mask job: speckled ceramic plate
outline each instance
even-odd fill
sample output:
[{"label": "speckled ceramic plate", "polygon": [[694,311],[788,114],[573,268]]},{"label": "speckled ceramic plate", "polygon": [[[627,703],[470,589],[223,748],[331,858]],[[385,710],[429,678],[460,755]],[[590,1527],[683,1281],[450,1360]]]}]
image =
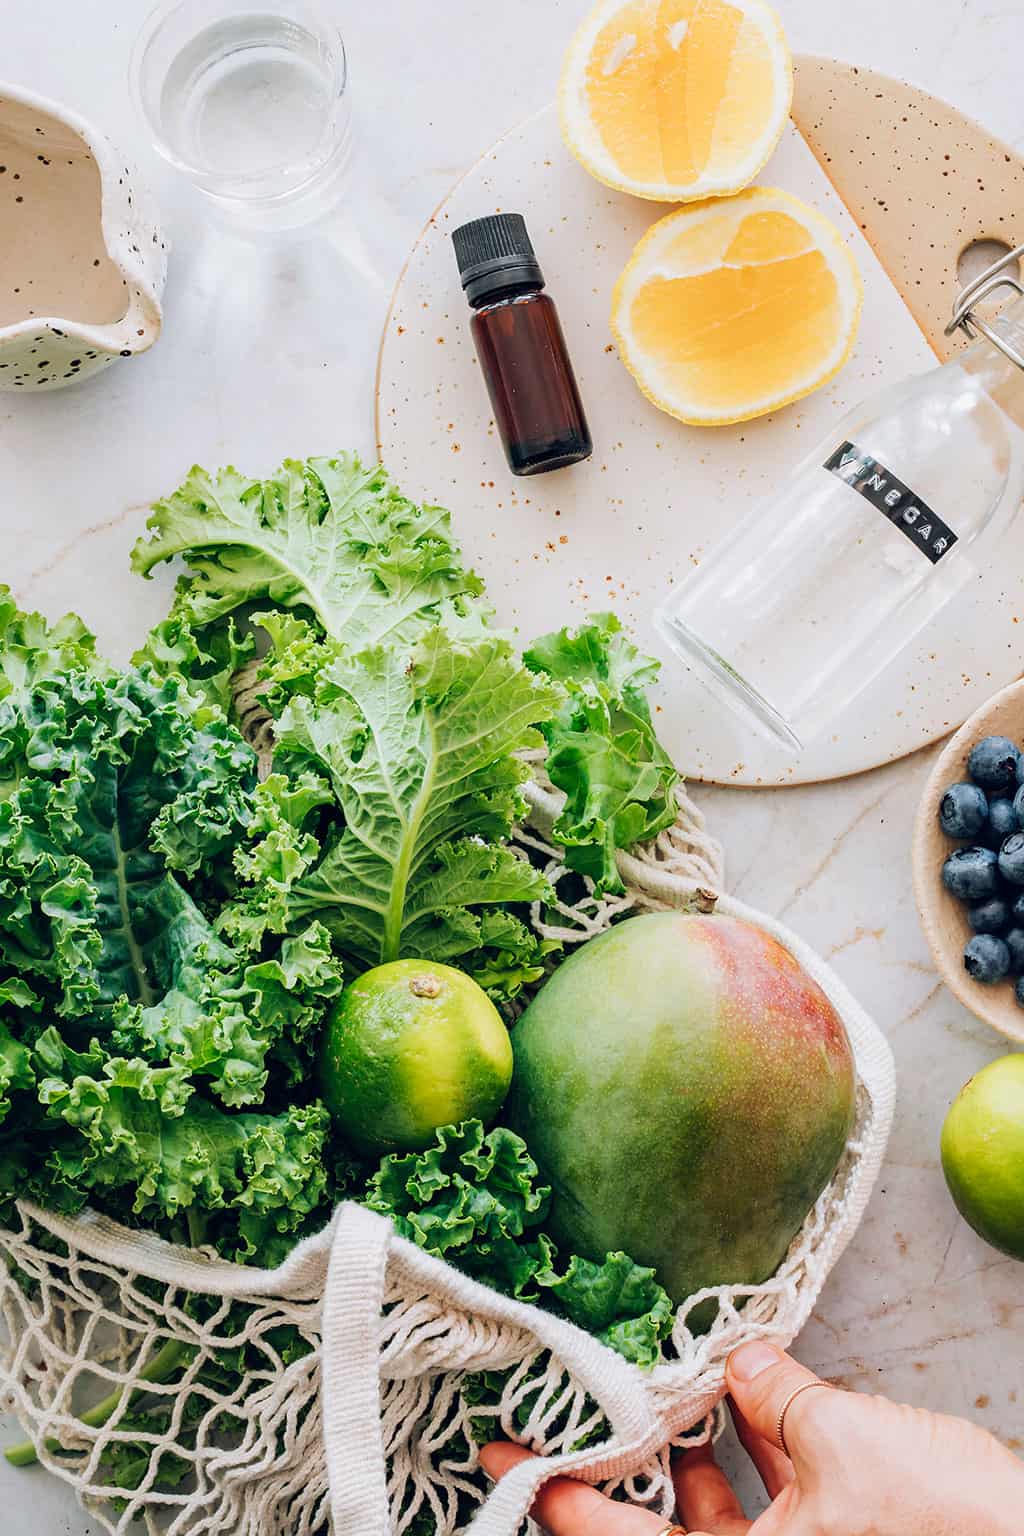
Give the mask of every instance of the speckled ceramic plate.
[{"label": "speckled ceramic plate", "polygon": [[[775,416],[729,428],[701,429],[683,425],[648,404],[616,357],[607,326],[611,290],[635,243],[664,209],[611,191],[591,179],[563,148],[553,107],[532,118],[500,141],[465,177],[423,232],[397,288],[381,349],[378,395],[378,436],[382,458],[409,494],[449,504],[467,555],[486,580],[501,621],[527,638],[600,609],[616,610],[641,645],[665,659],[658,699],[660,734],[682,768],[694,777],[736,784],[797,783],[841,777],[895,759],[950,731],[999,684],[1019,675],[1024,652],[1018,620],[1024,608],[1024,538],[1009,538],[989,570],[834,726],[794,761],[771,742],[750,734],[665,650],[652,625],[651,611],[668,590],[847,408],[902,376],[934,366],[935,355],[912,313],[804,139],[791,127],[758,181],[797,193],[837,221],[853,248],[865,280],[866,303],[855,355],[836,381]],[[524,211],[568,337],[597,447],[590,463],[546,476],[517,481],[506,468],[476,361],[449,237],[459,222],[496,210]],[[883,77],[874,76],[875,91],[861,92],[862,131],[881,134],[887,109]],[[878,194],[891,201],[924,193],[921,176],[896,185],[888,170]],[[861,196],[876,177],[867,150],[852,179]],[[903,87],[893,82],[891,115],[909,120]],[[953,143],[957,116],[946,107],[947,125],[931,143]],[[952,206],[926,216],[950,237]],[[814,150],[827,165],[828,127],[822,120]],[[818,81],[817,119],[826,118]],[[899,279],[915,283],[906,261]],[[889,145],[898,123],[884,127]]]}]

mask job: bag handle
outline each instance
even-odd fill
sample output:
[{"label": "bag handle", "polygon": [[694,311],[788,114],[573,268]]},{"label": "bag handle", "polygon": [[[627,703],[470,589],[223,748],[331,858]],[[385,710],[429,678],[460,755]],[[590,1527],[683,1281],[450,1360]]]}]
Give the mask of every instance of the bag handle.
[{"label": "bag handle", "polygon": [[333,1529],[340,1536],[358,1532],[358,1536],[389,1536],[390,1522],[386,1464],[381,1424],[380,1364],[380,1325],[391,1224],[383,1217],[349,1201],[336,1212],[323,1306],[321,1370],[323,1425]]},{"label": "bag handle", "polygon": [[[386,1270],[393,1233],[391,1222],[355,1203],[341,1204],[334,1221],[323,1306],[321,1372],[323,1423],[333,1529],[337,1536],[391,1536],[386,1459],[381,1424],[380,1334]],[[637,1371],[583,1331],[559,1323],[559,1338],[550,1340],[565,1365],[606,1409],[613,1431],[611,1442],[573,1454],[536,1458],[513,1469],[492,1492],[471,1523],[474,1536],[516,1536],[544,1480],[563,1472],[580,1471],[598,1480],[632,1471],[662,1445],[667,1435]],[[547,1333],[543,1318],[538,1337]]]},{"label": "bag handle", "polygon": [[471,1536],[518,1536],[542,1485],[554,1477],[565,1475],[583,1475],[586,1481],[595,1482],[630,1474],[654,1456],[665,1443],[668,1436],[665,1426],[649,1411],[647,1428],[631,1440],[608,1443],[590,1450],[551,1457],[539,1456],[518,1464],[505,1475],[470,1521]]}]

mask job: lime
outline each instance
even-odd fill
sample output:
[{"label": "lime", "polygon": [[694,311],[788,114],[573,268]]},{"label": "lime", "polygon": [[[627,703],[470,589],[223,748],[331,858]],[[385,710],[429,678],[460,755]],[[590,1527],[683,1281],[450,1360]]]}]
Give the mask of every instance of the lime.
[{"label": "lime", "polygon": [[952,1105],[942,1130],[941,1151],[944,1174],[957,1208],[974,1230],[993,1246],[1015,1258],[1024,1259],[1024,1054],[1012,1054],[994,1061],[970,1079]]},{"label": "lime", "polygon": [[320,1076],[324,1100],[341,1129],[355,1146],[368,1153],[423,1149],[433,1142],[436,1128],[474,1118],[490,1123],[507,1095],[514,1062],[508,1030],[487,994],[468,975],[441,963],[408,959],[385,964],[367,972],[347,987],[329,1015],[322,1044]]}]

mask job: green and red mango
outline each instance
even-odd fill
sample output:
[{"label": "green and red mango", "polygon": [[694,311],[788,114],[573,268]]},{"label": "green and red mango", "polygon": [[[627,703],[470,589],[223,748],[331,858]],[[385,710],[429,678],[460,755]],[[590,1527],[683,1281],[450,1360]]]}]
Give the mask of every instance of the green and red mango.
[{"label": "green and red mango", "polygon": [[655,1268],[660,1281],[678,1303],[707,1285],[757,1283],[774,1273],[803,1221],[837,1166],[853,1124],[857,1075],[843,1022],[826,996],[785,947],[759,928],[728,916],[666,913],[633,917],[586,944],[557,970],[526,1011],[513,1033],[515,1068],[509,1120],[525,1138],[554,1194],[550,1231],[566,1250],[596,1259],[618,1249]]}]

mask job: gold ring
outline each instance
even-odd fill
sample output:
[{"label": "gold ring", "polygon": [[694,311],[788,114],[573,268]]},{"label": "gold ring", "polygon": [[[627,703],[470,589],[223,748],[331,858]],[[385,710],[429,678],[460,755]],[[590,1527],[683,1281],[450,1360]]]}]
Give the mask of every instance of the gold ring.
[{"label": "gold ring", "polygon": [[657,1533],[657,1536],[688,1536],[683,1527],[673,1524],[665,1527],[661,1532]]},{"label": "gold ring", "polygon": [[800,1395],[810,1390],[817,1388],[832,1390],[829,1383],[817,1380],[801,1383],[787,1397],[782,1405],[778,1416],[776,1428],[777,1438],[785,1454],[792,1461],[792,1457],[785,1439],[785,1423],[788,1412],[795,1401]]}]

